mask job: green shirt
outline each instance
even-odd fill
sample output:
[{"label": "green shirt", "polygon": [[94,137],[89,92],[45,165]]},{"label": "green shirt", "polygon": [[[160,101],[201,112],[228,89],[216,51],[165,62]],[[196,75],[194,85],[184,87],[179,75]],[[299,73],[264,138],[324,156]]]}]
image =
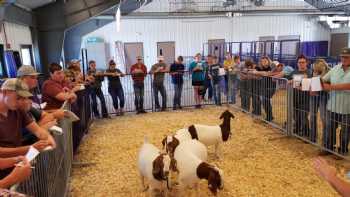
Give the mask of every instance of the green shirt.
[{"label": "green shirt", "polygon": [[[327,104],[327,108],[329,111],[341,114],[350,114],[350,90],[334,90],[329,92],[330,96],[330,97]],[[344,72],[342,65],[338,65],[333,68],[323,77],[323,81],[328,82],[330,82],[330,84],[341,84],[350,83],[350,68],[349,68]]]}]

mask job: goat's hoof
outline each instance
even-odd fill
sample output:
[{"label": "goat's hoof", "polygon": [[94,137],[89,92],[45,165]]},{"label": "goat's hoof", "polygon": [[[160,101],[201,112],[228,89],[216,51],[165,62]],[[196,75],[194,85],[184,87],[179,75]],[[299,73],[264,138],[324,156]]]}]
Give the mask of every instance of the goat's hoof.
[{"label": "goat's hoof", "polygon": [[146,192],[149,188],[149,186],[147,186],[143,188],[142,192]]}]

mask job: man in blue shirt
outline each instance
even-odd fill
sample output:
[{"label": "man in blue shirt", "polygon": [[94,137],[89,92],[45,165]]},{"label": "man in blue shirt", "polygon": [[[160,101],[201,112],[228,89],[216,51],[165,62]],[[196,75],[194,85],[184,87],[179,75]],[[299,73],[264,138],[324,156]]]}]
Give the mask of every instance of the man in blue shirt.
[{"label": "man in blue shirt", "polygon": [[171,65],[170,70],[170,74],[172,77],[172,82],[174,85],[174,93],[173,106],[173,110],[180,109],[182,109],[181,104],[181,97],[183,85],[183,76],[185,68],[185,67],[182,62],[183,62],[183,57],[181,56],[179,56],[175,62]]}]

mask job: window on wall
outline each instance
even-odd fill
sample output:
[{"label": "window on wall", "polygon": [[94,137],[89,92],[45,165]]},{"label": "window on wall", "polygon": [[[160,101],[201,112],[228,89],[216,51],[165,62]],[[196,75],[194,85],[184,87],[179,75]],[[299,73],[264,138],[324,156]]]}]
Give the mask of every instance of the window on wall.
[{"label": "window on wall", "polygon": [[30,45],[21,45],[21,50],[22,64],[25,65],[30,65],[34,66],[33,55],[32,50],[32,46]]}]

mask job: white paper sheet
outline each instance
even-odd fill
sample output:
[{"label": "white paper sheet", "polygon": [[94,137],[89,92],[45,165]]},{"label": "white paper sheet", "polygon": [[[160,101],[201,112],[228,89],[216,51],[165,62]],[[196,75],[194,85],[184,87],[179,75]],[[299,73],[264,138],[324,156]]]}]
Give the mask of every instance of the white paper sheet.
[{"label": "white paper sheet", "polygon": [[310,89],[311,83],[311,79],[309,78],[306,78],[302,79],[302,91],[309,91]]},{"label": "white paper sheet", "polygon": [[32,146],[30,146],[29,150],[26,155],[27,156],[25,156],[28,161],[30,162],[35,159],[36,156],[40,153],[37,149]]},{"label": "white paper sheet", "polygon": [[322,89],[322,87],[320,77],[313,77],[311,80],[311,91],[316,91],[314,92],[318,91],[321,91]]},{"label": "white paper sheet", "polygon": [[49,128],[49,130],[54,132],[58,134],[62,134],[63,132],[62,128],[57,126],[51,126],[53,127]]},{"label": "white paper sheet", "polygon": [[40,104],[41,109],[44,109],[46,107],[47,103],[45,102],[44,102]]},{"label": "white paper sheet", "polygon": [[71,121],[74,122],[80,120],[80,118],[75,114],[71,111],[67,110],[64,110],[65,116],[66,117]]},{"label": "white paper sheet", "polygon": [[53,150],[53,147],[52,146],[48,146],[43,149],[45,151]]},{"label": "white paper sheet", "polygon": [[219,76],[223,76],[226,75],[225,70],[224,68],[219,68]]},{"label": "white paper sheet", "polygon": [[302,79],[305,77],[302,75],[293,75],[293,88],[297,88],[301,86]]},{"label": "white paper sheet", "polygon": [[32,107],[36,109],[40,109],[41,108],[40,104],[38,104],[34,102],[32,102]]}]

